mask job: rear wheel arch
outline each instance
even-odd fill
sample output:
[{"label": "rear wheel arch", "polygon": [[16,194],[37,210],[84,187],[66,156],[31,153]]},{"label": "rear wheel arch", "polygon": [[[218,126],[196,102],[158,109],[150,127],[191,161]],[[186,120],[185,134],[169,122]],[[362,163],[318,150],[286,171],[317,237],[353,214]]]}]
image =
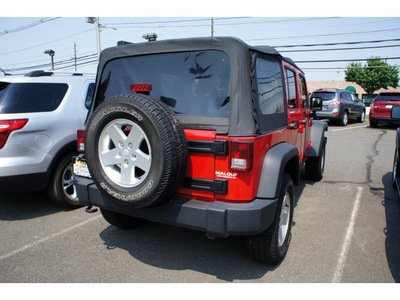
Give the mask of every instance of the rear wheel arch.
[{"label": "rear wheel arch", "polygon": [[68,143],[59,150],[53,159],[47,170],[48,178],[47,182],[48,181],[54,173],[58,165],[63,159],[63,158],[68,155],[72,156],[77,154],[77,144],[76,140],[75,140]]},{"label": "rear wheel arch", "polygon": [[76,147],[76,140],[75,142],[71,142],[64,146],[57,154],[53,160],[49,168],[48,175],[47,191],[48,195],[53,202],[58,205],[65,208],[77,208],[82,206],[78,201],[72,170],[72,157],[77,154]]},{"label": "rear wheel arch", "polygon": [[324,142],[326,142],[325,131],[329,130],[328,129],[328,126],[326,122],[322,121],[315,121],[314,119],[311,129],[310,137],[311,143],[311,147],[309,151],[309,157],[316,157],[320,156],[322,149],[324,145]]},{"label": "rear wheel arch", "polygon": [[299,155],[297,147],[287,143],[281,143],[270,148],[265,155],[260,178],[257,195],[258,198],[275,198],[278,196],[283,176],[286,173],[291,176],[294,184],[299,184],[300,180]]}]

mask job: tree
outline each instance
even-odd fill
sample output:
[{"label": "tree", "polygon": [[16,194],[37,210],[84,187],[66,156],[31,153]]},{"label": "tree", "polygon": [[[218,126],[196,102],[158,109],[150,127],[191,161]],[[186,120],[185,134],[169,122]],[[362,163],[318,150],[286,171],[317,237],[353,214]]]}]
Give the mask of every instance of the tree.
[{"label": "tree", "polygon": [[382,88],[387,89],[389,86],[395,88],[399,87],[399,70],[397,67],[391,66],[384,60],[379,57],[371,57],[367,59],[367,64],[363,66],[359,63],[354,62],[350,63],[347,67],[348,68],[345,72],[345,80],[347,81],[354,82],[361,86],[365,90],[367,94],[371,97],[374,92]]}]

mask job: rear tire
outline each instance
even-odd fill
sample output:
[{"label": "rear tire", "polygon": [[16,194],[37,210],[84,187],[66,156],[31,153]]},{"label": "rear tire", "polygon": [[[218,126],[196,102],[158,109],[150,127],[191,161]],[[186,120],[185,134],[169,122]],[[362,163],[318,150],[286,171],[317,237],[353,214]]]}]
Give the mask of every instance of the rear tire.
[{"label": "rear tire", "polygon": [[49,184],[47,191],[48,195],[53,202],[57,205],[66,208],[78,208],[83,206],[79,203],[75,185],[75,180],[73,176],[72,165],[72,153],[62,158],[55,170]]},{"label": "rear tire", "polygon": [[365,119],[365,111],[363,110],[361,114],[357,119],[358,122],[360,123],[364,123]]},{"label": "rear tire", "polygon": [[377,128],[378,126],[378,122],[370,118],[369,121],[370,127],[373,128]]},{"label": "rear tire", "polygon": [[257,235],[247,237],[247,250],[251,257],[258,262],[269,265],[276,265],[281,262],[287,253],[291,238],[291,231],[295,198],[294,191],[294,187],[291,176],[285,173],[283,177],[274,220],[269,228]]},{"label": "rear tire", "polygon": [[101,213],[106,221],[112,225],[122,229],[132,229],[136,228],[140,226],[146,222],[144,219],[137,218],[130,216],[111,211],[103,208],[100,208]]},{"label": "rear tire", "polygon": [[341,119],[338,120],[339,124],[339,125],[344,126],[346,126],[348,124],[349,116],[347,111],[345,111],[342,116]]}]

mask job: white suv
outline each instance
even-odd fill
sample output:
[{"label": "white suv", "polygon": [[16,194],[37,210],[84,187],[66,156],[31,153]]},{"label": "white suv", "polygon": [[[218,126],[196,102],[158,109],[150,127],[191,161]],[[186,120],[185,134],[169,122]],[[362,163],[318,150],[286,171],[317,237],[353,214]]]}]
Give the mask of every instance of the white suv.
[{"label": "white suv", "polygon": [[95,75],[71,74],[59,74],[51,72],[34,71],[22,76],[8,76],[0,77],[0,191],[47,190],[51,199],[58,205],[70,208],[79,207],[72,171],[72,158],[76,150],[76,133],[78,129],[84,128],[84,124],[93,96]]}]

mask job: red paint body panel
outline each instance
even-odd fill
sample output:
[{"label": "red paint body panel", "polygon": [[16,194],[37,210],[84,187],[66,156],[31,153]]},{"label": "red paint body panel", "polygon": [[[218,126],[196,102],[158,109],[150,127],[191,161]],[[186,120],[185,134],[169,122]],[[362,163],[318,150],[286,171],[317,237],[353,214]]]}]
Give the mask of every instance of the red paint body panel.
[{"label": "red paint body panel", "polygon": [[[186,177],[202,179],[214,180],[215,156],[213,153],[189,152],[186,171],[185,175]],[[186,137],[188,141],[215,141],[216,131],[197,130],[185,129]],[[208,201],[214,198],[214,193],[209,191],[203,191],[194,189],[190,189],[180,186],[177,191],[180,196],[187,197],[193,199],[205,200],[209,199]]]},{"label": "red paint body panel", "polygon": [[189,155],[188,164],[185,176],[193,178],[207,179],[211,180],[218,179],[224,179],[228,180],[228,192],[226,195],[213,193],[208,191],[204,191],[180,187],[177,192],[179,196],[206,201],[243,202],[253,201],[256,197],[263,163],[266,152],[272,146],[287,140],[288,129],[282,129],[282,130],[256,137],[236,138],[230,138],[227,136],[215,136],[215,131],[185,130],[186,135],[188,140],[205,140],[212,141],[216,139],[221,140],[239,140],[252,141],[254,151],[252,168],[248,171],[234,171],[230,169],[230,155],[216,155],[208,153],[190,152]]}]

